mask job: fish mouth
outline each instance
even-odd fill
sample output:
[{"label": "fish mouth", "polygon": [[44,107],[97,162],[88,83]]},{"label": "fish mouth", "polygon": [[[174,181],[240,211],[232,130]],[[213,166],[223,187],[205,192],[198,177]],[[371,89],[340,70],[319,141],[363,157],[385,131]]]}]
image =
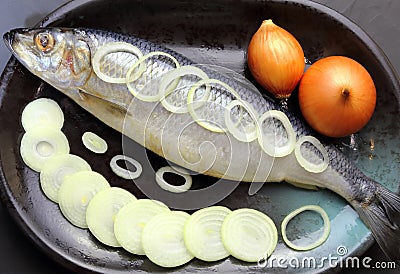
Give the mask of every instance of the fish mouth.
[{"label": "fish mouth", "polygon": [[13,41],[14,41],[15,33],[14,31],[8,31],[10,32],[6,32],[3,36],[3,39],[5,44],[10,51],[12,52],[14,51],[12,47]]},{"label": "fish mouth", "polygon": [[22,34],[26,33],[30,31],[30,29],[26,28],[15,28],[17,29],[13,29],[3,34],[3,38],[4,42],[9,50],[13,53],[15,52],[14,47],[15,43],[19,41],[18,36],[18,34]]}]

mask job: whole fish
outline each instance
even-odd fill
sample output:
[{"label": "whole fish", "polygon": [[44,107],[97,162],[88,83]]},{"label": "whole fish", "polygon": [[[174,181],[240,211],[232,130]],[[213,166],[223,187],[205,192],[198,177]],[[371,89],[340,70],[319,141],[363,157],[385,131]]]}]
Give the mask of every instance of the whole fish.
[{"label": "whole fish", "polygon": [[[305,187],[310,186],[330,189],[345,198],[354,208],[372,232],[378,243],[387,256],[398,264],[400,263],[400,198],[380,184],[367,177],[332,144],[322,143],[328,154],[328,167],[322,172],[316,173],[308,171],[299,164],[294,152],[282,157],[275,157],[265,152],[257,141],[245,142],[237,140],[228,132],[214,132],[194,122],[192,116],[187,113],[177,113],[166,110],[160,102],[147,102],[137,99],[128,89],[126,83],[111,83],[103,81],[94,70],[92,61],[97,51],[105,45],[115,42],[125,42],[137,47],[144,54],[160,51],[173,55],[181,66],[195,64],[179,53],[139,38],[105,31],[86,29],[47,28],[49,29],[15,29],[3,35],[5,42],[18,60],[33,73],[71,98],[86,110],[111,127],[123,133],[148,149],[179,165],[191,170],[209,175],[238,181],[257,182],[277,182],[284,181]],[[287,116],[294,130],[297,139],[306,135],[314,135],[313,131],[297,117],[271,100],[266,99],[243,83],[225,73],[204,66],[203,70],[210,77],[221,81],[232,87],[241,99],[250,104],[257,113],[262,114],[270,110],[279,110]],[[100,65],[102,70],[118,76],[124,75],[138,59],[130,53],[121,51],[112,53],[112,58],[104,58]],[[173,69],[174,65],[160,58],[149,62],[139,80],[130,84],[139,90],[154,75],[162,75]],[[201,111],[207,117],[215,115],[218,121],[218,113],[233,100],[231,96],[219,88],[212,88],[209,105]],[[281,126],[277,126],[275,134],[285,134]],[[187,96],[187,93],[178,94],[176,100],[186,101],[178,96]],[[277,142],[286,136],[275,136]],[[232,116],[241,115],[237,110]]]}]

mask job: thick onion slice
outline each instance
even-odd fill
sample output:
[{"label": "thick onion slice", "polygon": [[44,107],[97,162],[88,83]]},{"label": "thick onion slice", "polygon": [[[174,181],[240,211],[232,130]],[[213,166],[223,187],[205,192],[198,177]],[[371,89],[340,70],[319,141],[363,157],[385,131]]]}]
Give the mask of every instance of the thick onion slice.
[{"label": "thick onion slice", "polygon": [[[177,107],[169,103],[166,98],[169,95],[174,91],[174,89],[168,88],[174,80],[179,82],[179,78],[186,75],[193,75],[198,77],[202,79],[208,79],[207,74],[201,69],[194,66],[186,65],[188,66],[183,66],[176,69],[170,72],[164,76],[160,84],[159,89],[159,93],[161,96],[161,103],[164,107],[166,109],[171,112],[176,113],[186,113],[190,110],[185,106],[181,107]],[[204,94],[200,100],[200,104],[205,101],[206,101],[209,96],[210,92],[210,88],[207,84]],[[193,104],[197,103],[194,108],[198,107],[199,102],[193,102],[193,100],[189,103]]]},{"label": "thick onion slice", "polygon": [[193,255],[188,251],[184,243],[183,234],[184,226],[190,215],[188,213],[181,211],[170,211],[172,212],[161,213],[152,218],[145,226],[142,233],[142,245],[146,255],[153,263],[163,267],[176,267],[184,264],[193,259]]},{"label": "thick onion slice", "polygon": [[43,127],[36,127],[31,129],[24,134],[21,141],[20,148],[20,153],[23,160],[25,164],[35,171],[40,172],[44,165],[47,160],[51,159],[56,156],[64,154],[68,154],[70,150],[68,141],[65,135],[60,131],[53,128]]},{"label": "thick onion slice", "polygon": [[[169,54],[161,51],[155,51],[157,52],[152,52],[145,55],[140,58],[128,71],[126,75],[125,82],[129,90],[134,96],[140,100],[147,102],[156,102],[160,101],[163,95],[160,91],[155,95],[146,95],[142,94],[133,87],[131,83],[136,81],[140,77],[142,73],[139,67],[139,71],[133,74],[134,70],[140,65],[146,66],[144,64],[145,60],[154,56],[164,56],[170,58],[174,63],[176,68],[180,68],[180,65],[176,58]],[[177,79],[173,86],[168,89],[172,89],[176,86],[180,79]],[[167,87],[164,88],[167,90]]]},{"label": "thick onion slice", "polygon": [[230,254],[225,248],[221,238],[221,230],[222,224],[225,218],[232,210],[222,206],[212,206],[197,211],[190,216],[186,222],[184,229],[184,236],[185,244],[190,253],[194,255],[197,258],[209,262],[221,260],[229,256]]},{"label": "thick onion slice", "polygon": [[[110,166],[113,172],[120,177],[126,179],[135,179],[139,177],[142,173],[142,165],[136,160],[127,156],[123,155],[117,155],[112,158],[110,162]],[[135,171],[131,171],[127,169],[121,167],[116,163],[121,160],[128,162],[133,165],[136,169]]]},{"label": "thick onion slice", "polygon": [[77,172],[86,170],[88,171],[92,170],[90,166],[85,160],[78,156],[70,154],[64,154],[62,155],[56,156],[49,161],[46,161],[40,173],[40,184],[43,191],[46,196],[51,200],[58,203],[58,193],[61,186],[66,178]]},{"label": "thick onion slice", "polygon": [[231,212],[225,219],[222,225],[221,232],[221,236],[225,247],[233,257],[248,262],[258,262],[269,257],[276,248],[278,237],[277,229],[274,223],[268,216],[261,212],[253,209],[243,208]]},{"label": "thick onion slice", "polygon": [[[165,167],[160,168],[156,173],[156,181],[159,186],[163,189],[170,192],[176,193],[180,193],[188,191],[191,188],[192,184],[192,178],[188,172],[182,168],[178,167],[165,166]],[[185,179],[185,183],[183,185],[177,186],[170,184],[164,179],[164,174],[167,173],[172,173],[180,176],[184,178]]]},{"label": "thick onion slice", "polygon": [[60,107],[54,100],[46,98],[39,98],[27,104],[24,109],[22,113],[21,120],[22,125],[25,131],[29,131],[29,130],[39,126],[44,126],[53,128],[59,130],[62,128],[64,121],[64,115]]},{"label": "thick onion slice", "polygon": [[121,208],[115,217],[114,228],[115,237],[121,246],[130,253],[138,255],[145,255],[142,245],[141,237],[143,229],[148,222],[156,215],[162,213],[169,212],[170,210],[166,205],[158,201],[147,199],[140,199],[130,203]]},{"label": "thick onion slice", "polygon": [[123,42],[110,42],[98,48],[94,55],[92,59],[92,64],[93,70],[100,79],[104,81],[109,83],[122,84],[126,83],[126,77],[120,78],[111,77],[103,73],[100,68],[101,59],[107,55],[113,53],[121,52],[125,52],[130,53],[137,56],[139,60],[143,55],[140,49],[136,47],[131,44]]},{"label": "thick onion slice", "polygon": [[[231,87],[227,84],[219,80],[215,79],[203,79],[194,84],[191,88],[188,93],[187,101],[187,105],[188,111],[194,121],[201,126],[208,130],[213,132],[222,133],[226,131],[222,125],[216,125],[207,121],[205,121],[199,117],[196,112],[196,102],[203,105],[205,102],[194,101],[195,91],[201,87],[201,86],[206,85],[206,87],[212,84],[217,84],[221,86],[237,98],[240,98],[237,92]],[[203,99],[208,100],[208,96],[204,96]]]},{"label": "thick onion slice", "polygon": [[58,196],[59,206],[64,217],[74,225],[81,228],[87,228],[86,215],[87,206],[93,197],[100,191],[110,187],[108,181],[99,173],[92,171],[80,171],[67,177],[59,189]]},{"label": "thick onion slice", "polygon": [[[329,218],[327,214],[320,206],[314,205],[307,205],[293,211],[286,216],[282,222],[281,226],[282,236],[285,243],[291,248],[295,250],[305,251],[313,249],[319,246],[326,241],[329,236],[330,232],[330,222]],[[314,211],[320,214],[323,219],[324,224],[324,228],[323,233],[320,238],[313,243],[307,246],[299,246],[294,244],[288,240],[286,233],[286,228],[289,221],[299,214],[304,211]]]},{"label": "thick onion slice", "polygon": [[[283,157],[289,155],[294,150],[296,143],[296,135],[292,126],[287,116],[283,112],[276,110],[271,110],[264,113],[259,119],[258,137],[259,143],[263,150],[269,155],[275,157]],[[288,141],[287,139],[286,145],[278,147],[275,139],[271,142],[270,138],[267,137],[263,131],[262,126],[263,122],[268,119],[275,119],[279,120],[286,131]]]},{"label": "thick onion slice", "polygon": [[87,208],[86,217],[87,224],[90,231],[99,241],[107,245],[115,247],[120,247],[120,245],[115,237],[114,230],[114,224],[115,216],[122,207],[131,202],[137,200],[135,196],[129,192],[121,188],[115,187],[111,187],[100,191],[92,198]]},{"label": "thick onion slice", "polygon": [[[225,110],[225,123],[228,130],[234,137],[240,141],[245,142],[252,142],[258,138],[257,131],[257,125],[256,121],[259,115],[256,111],[248,102],[241,100],[232,100],[227,106]],[[231,111],[236,105],[244,109],[249,113],[252,118],[254,122],[252,128],[249,128],[249,125],[241,129],[237,125],[240,124],[240,120],[236,123],[232,121],[231,116]],[[243,113],[241,111],[239,119],[243,118],[242,117]]]},{"label": "thick onion slice", "polygon": [[[329,164],[329,157],[328,153],[318,139],[312,136],[303,136],[298,139],[298,140],[295,147],[295,155],[298,162],[304,169],[310,172],[315,173],[320,173],[324,171],[325,171]],[[318,164],[311,162],[306,158],[304,157],[302,152],[301,151],[301,146],[307,142],[313,145],[321,154],[323,158],[323,160]]]},{"label": "thick onion slice", "polygon": [[82,136],[82,141],[85,147],[91,151],[98,154],[102,154],[106,152],[108,148],[106,141],[96,134],[92,132],[85,132]]}]

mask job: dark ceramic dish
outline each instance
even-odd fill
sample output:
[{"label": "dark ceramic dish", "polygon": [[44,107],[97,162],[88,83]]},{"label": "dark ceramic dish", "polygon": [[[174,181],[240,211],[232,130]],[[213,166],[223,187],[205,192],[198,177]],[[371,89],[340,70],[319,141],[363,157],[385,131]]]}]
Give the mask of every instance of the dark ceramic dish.
[{"label": "dark ceramic dish", "polygon": [[[60,93],[31,74],[12,57],[2,76],[0,90],[0,157],[1,161],[0,178],[1,199],[15,220],[26,234],[50,257],[75,272],[169,272],[264,272],[274,263],[274,272],[325,272],[334,271],[334,266],[322,262],[323,258],[330,256],[339,259],[362,254],[373,242],[370,232],[347,203],[335,194],[328,191],[309,191],[295,188],[286,184],[266,184],[257,195],[249,197],[247,193],[248,185],[242,184],[228,197],[219,203],[234,209],[241,207],[251,207],[267,213],[278,225],[290,211],[306,204],[319,204],[326,210],[332,223],[332,230],[329,239],[321,246],[308,252],[296,252],[287,248],[280,239],[277,249],[273,255],[277,259],[291,259],[300,263],[304,257],[314,257],[317,265],[304,268],[282,268],[276,265],[277,260],[264,267],[244,263],[232,258],[213,263],[207,263],[195,260],[181,267],[171,270],[158,267],[143,256],[133,256],[120,249],[106,247],[97,241],[88,231],[74,227],[63,218],[56,204],[49,201],[40,190],[38,175],[23,164],[19,152],[19,142],[23,133],[20,118],[23,107],[36,97],[50,97],[57,101],[64,111],[66,120],[63,130],[69,139],[72,153],[82,156],[89,161],[95,171],[99,171],[115,186],[121,186],[131,191],[138,197],[145,197],[133,184],[117,179],[109,169],[108,162],[113,155],[121,153],[121,135],[104,125]],[[80,0],[69,3],[43,19],[42,26],[88,27],[128,33],[162,44],[186,55],[196,62],[218,64],[232,69],[250,78],[245,61],[246,48],[251,37],[263,20],[270,18],[296,36],[304,48],[306,57],[311,62],[328,55],[344,55],[354,58],[365,66],[373,76],[378,92],[377,108],[372,120],[356,137],[356,150],[346,148],[347,139],[337,141],[344,151],[367,174],[394,190],[398,188],[399,134],[399,83],[388,60],[372,40],[355,24],[332,10],[310,1],[236,1],[216,0],[210,1],[172,0],[168,1],[152,0],[143,1],[125,0]],[[79,139],[84,131],[97,132],[107,140],[110,148],[106,155],[96,155],[86,150]],[[308,222],[294,221],[288,232],[301,238],[306,234],[317,233],[316,229],[321,225],[319,218],[307,214]],[[150,153],[149,157],[154,167],[163,165],[164,161]],[[374,140],[374,150],[370,148],[369,141]]]}]

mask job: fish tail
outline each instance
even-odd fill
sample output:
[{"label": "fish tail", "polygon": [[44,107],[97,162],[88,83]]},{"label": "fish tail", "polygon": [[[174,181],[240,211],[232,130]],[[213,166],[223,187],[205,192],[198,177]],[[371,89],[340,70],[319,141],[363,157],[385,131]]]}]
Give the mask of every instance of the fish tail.
[{"label": "fish tail", "polygon": [[375,239],[387,257],[398,265],[400,265],[400,197],[386,188],[379,184],[376,184],[376,190],[370,199],[362,201],[353,201],[352,204],[362,219],[370,229]]}]

